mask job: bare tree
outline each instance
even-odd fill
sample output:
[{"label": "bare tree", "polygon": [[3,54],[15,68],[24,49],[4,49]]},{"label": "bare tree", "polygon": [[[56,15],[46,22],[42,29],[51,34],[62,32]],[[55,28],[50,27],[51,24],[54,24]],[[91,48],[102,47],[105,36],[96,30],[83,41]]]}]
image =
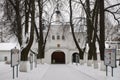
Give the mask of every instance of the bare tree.
[{"label": "bare tree", "polygon": [[42,15],[43,13],[43,0],[38,0],[39,14],[39,29],[38,33],[39,31],[38,44],[38,53],[37,58],[40,59],[44,58],[44,48],[43,45],[44,47],[44,42],[43,29],[44,26],[43,25]]},{"label": "bare tree", "polygon": [[69,5],[70,9],[69,7],[70,11],[70,25],[72,33],[73,39],[77,48],[79,52],[80,59],[84,60],[83,59],[84,53],[80,47],[77,40],[75,36],[74,29],[73,20],[73,16],[72,12],[73,14],[72,6],[72,2],[73,1],[69,0]]},{"label": "bare tree", "polygon": [[[27,43],[28,43],[26,47],[22,49],[24,50],[21,51],[21,60],[23,61],[27,61],[28,59],[28,54],[33,43],[34,37],[34,28],[35,24],[34,26],[35,20],[35,2],[36,1],[32,0],[30,2],[31,9],[31,13],[30,11],[31,15],[31,21],[30,34],[30,38]],[[28,25],[28,22],[27,22],[24,24]],[[28,20],[29,22],[29,17]],[[30,7],[29,6],[29,8],[30,8]],[[29,26],[27,26],[27,27],[28,27]]]},{"label": "bare tree", "polygon": [[93,6],[94,6],[91,10],[91,2],[90,0],[86,0],[85,3],[86,1],[86,5],[84,5],[84,3],[80,0],[80,2],[84,9],[86,14],[86,18],[87,28],[87,40],[89,48],[88,53],[88,60],[93,60],[91,59],[97,60],[96,47],[96,38],[99,42],[99,39],[97,34],[98,20],[99,8],[98,1],[96,1],[98,0],[94,1],[94,5],[92,5]]},{"label": "bare tree", "polygon": [[[21,14],[21,10],[20,6],[21,6],[20,2],[22,1],[18,0],[14,1],[12,0],[6,0],[6,3],[10,4],[8,3],[10,3],[12,7],[13,11],[14,9],[15,15],[13,16],[15,16],[14,20],[14,24],[16,24],[15,28],[16,26],[16,30],[15,33],[18,39],[20,46],[22,45],[22,24],[21,26],[22,22],[21,20],[22,20]],[[9,5],[8,4],[8,6],[9,6]],[[10,17],[10,16],[9,15],[9,17]]]},{"label": "bare tree", "polygon": [[[13,27],[14,32],[16,36],[18,39],[19,44],[21,48],[21,61],[24,62],[28,61],[28,57],[29,51],[33,43],[34,37],[34,28],[35,24],[34,26],[35,20],[35,1],[33,0],[14,0],[16,1],[12,0],[6,0],[6,12],[7,18],[10,22]],[[10,7],[12,9],[9,9],[9,5]],[[10,10],[10,14],[9,12]],[[24,21],[25,19],[25,23]],[[30,28],[30,32],[29,30]]]},{"label": "bare tree", "polygon": [[99,0],[100,6],[100,41],[99,46],[100,44],[99,49],[100,47],[100,52],[101,60],[104,60],[104,56],[105,44],[105,19],[104,6],[104,0]]}]

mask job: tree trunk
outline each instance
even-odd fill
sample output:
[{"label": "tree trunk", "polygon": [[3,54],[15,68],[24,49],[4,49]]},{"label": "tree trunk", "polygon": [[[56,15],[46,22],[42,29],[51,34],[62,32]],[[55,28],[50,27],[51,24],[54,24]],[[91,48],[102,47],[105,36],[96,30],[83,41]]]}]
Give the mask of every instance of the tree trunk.
[{"label": "tree trunk", "polygon": [[94,27],[94,31],[93,36],[94,34],[93,39],[93,60],[97,61],[95,60],[97,60],[96,47],[96,42],[97,36],[95,35],[97,35],[98,21],[99,7],[99,5],[98,0],[96,0],[95,5],[93,12],[93,19],[94,25],[93,23]]},{"label": "tree trunk", "polygon": [[104,9],[104,0],[99,0],[100,10],[100,37],[99,48],[100,52],[101,66],[101,70],[105,70],[104,62],[104,58],[105,44],[105,22],[104,18],[105,20]]},{"label": "tree trunk", "polygon": [[39,33],[38,46],[38,52],[37,59],[41,59],[44,58],[44,42],[43,29],[43,23],[42,19],[43,9],[43,0],[38,0],[39,14]]},{"label": "tree trunk", "polygon": [[104,0],[100,0],[100,54],[101,60],[104,60],[104,56],[105,44],[105,25],[104,18],[105,20],[104,9]]},{"label": "tree trunk", "polygon": [[[88,55],[88,62],[91,62],[89,60],[93,60],[92,59],[96,61],[97,61],[96,47],[96,39],[97,35],[96,37],[97,33],[98,19],[98,10],[99,12],[98,7],[98,1],[96,0],[94,6],[92,13],[92,17],[91,15],[90,8],[90,1],[88,0],[86,0],[86,4],[87,8],[86,7],[87,13],[87,28],[88,42],[89,48]],[[90,65],[90,63],[87,64]]]},{"label": "tree trunk", "polygon": [[84,57],[84,53],[80,47],[75,36],[74,30],[74,26],[72,20],[72,5],[71,0],[69,0],[70,10],[70,25],[72,33],[73,39],[77,48],[79,52],[80,59],[84,60],[83,59]]},{"label": "tree trunk", "polygon": [[29,26],[29,20],[30,8],[29,1],[27,0],[25,0],[25,36],[28,32]]},{"label": "tree trunk", "polygon": [[92,52],[93,54],[92,50],[93,52],[92,45],[92,41],[91,43],[92,38],[93,28],[92,29],[93,25],[92,27],[92,21],[90,19],[91,12],[90,11],[90,1],[88,0],[86,0],[86,5],[87,15],[87,19],[86,17],[87,21],[87,32],[88,38],[87,36],[89,49],[88,54],[88,60],[92,60],[92,56],[93,55]]},{"label": "tree trunk", "polygon": [[22,23],[21,22],[22,18],[20,14],[20,4],[18,0],[15,1],[16,7],[15,5],[16,17],[17,28],[17,32],[16,35],[17,35],[20,46],[22,45],[22,24],[21,26]]},{"label": "tree trunk", "polygon": [[22,72],[27,72],[31,69],[29,67],[28,56],[30,49],[33,43],[34,37],[34,28],[35,24],[34,26],[35,20],[35,1],[33,0],[31,0],[31,24],[30,37],[29,41],[26,47],[22,49],[24,50],[21,51],[21,57],[20,70]]},{"label": "tree trunk", "polygon": [[[35,6],[34,1],[31,1],[32,12],[31,13],[31,25],[30,38],[28,43],[26,47],[22,50],[21,55],[21,60],[23,61],[27,61],[28,59],[28,54],[31,47],[33,43],[34,37],[34,30],[35,16]],[[28,24],[27,22],[26,24]]]}]

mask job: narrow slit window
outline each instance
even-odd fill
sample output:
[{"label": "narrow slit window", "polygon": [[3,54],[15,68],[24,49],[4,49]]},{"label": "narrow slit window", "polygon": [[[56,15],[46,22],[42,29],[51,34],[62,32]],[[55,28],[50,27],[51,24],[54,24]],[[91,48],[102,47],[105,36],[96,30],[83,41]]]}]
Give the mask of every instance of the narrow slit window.
[{"label": "narrow slit window", "polygon": [[65,40],[65,36],[63,34],[62,39],[63,40]]}]

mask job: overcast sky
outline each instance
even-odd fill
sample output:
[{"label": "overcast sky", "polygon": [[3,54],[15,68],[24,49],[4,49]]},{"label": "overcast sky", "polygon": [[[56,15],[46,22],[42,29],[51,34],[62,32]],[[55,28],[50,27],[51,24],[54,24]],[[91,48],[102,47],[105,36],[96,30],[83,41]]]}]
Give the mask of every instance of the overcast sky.
[{"label": "overcast sky", "polygon": [[[61,0],[64,2],[60,3],[62,2],[59,2],[60,9],[62,16],[63,19],[64,17],[64,20],[68,22],[69,20],[69,5],[67,1],[68,0]],[[84,14],[85,14],[83,10],[79,9],[80,5],[79,7],[76,3],[74,6],[73,13],[73,18],[80,17],[81,15],[84,16]],[[55,6],[56,8],[56,3],[50,4],[48,3],[47,7],[46,5],[44,9],[50,14],[49,16],[46,16],[50,18],[50,15],[53,13]],[[106,0],[105,3],[105,7],[108,7],[109,5],[118,4],[116,3],[120,2],[120,0]],[[110,13],[109,16],[107,14],[107,18],[108,16],[110,20],[113,25],[116,25],[117,23],[114,19],[112,15]],[[3,14],[1,7],[0,10],[0,20],[2,18]],[[113,8],[115,9],[111,9],[109,10],[116,11],[116,8],[118,7]],[[0,0],[0,3],[2,3],[2,5],[4,0]],[[45,17],[46,17],[45,13],[44,16]],[[119,18],[119,15],[118,16]]]}]

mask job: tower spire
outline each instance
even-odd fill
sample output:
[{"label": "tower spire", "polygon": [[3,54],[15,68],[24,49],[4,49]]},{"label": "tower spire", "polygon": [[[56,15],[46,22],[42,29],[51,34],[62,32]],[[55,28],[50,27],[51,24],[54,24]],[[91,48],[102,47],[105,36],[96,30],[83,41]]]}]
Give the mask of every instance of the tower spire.
[{"label": "tower spire", "polygon": [[57,5],[56,14],[60,14],[59,5],[59,0],[57,0]]},{"label": "tower spire", "polygon": [[56,11],[56,22],[59,22],[60,20],[60,15],[59,4],[59,0],[57,0]]}]

